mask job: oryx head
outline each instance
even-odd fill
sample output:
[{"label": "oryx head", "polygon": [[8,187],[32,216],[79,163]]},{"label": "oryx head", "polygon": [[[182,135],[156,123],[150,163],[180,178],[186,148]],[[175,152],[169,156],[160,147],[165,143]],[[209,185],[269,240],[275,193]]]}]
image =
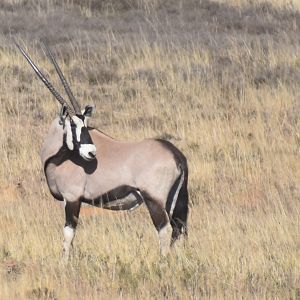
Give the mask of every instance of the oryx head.
[{"label": "oryx head", "polygon": [[81,114],[70,115],[65,105],[63,105],[61,110],[60,117],[60,123],[63,127],[64,131],[64,142],[67,146],[69,150],[78,152],[85,160],[93,160],[96,156],[96,148],[92,140],[88,131],[87,125],[87,121],[91,116],[93,112],[94,107],[88,105],[82,112]]},{"label": "oryx head", "polygon": [[82,112],[79,105],[79,104],[75,98],[54,57],[46,45],[44,45],[46,52],[53,64],[59,76],[72,105],[71,107],[55,89],[33,62],[23,49],[17,44],[17,46],[23,55],[36,73],[46,86],[59,102],[62,106],[60,114],[60,124],[64,131],[64,142],[70,151],[75,151],[84,159],[88,161],[93,160],[96,156],[96,148],[92,140],[87,127],[87,120],[91,117],[94,110],[94,106],[86,106]]}]

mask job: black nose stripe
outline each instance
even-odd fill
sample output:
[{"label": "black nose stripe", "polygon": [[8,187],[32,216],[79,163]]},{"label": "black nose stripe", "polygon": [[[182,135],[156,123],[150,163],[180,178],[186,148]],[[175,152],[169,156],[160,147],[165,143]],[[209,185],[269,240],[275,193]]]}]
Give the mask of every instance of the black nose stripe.
[{"label": "black nose stripe", "polygon": [[86,127],[82,127],[81,129],[81,133],[80,140],[81,144],[93,144],[93,143],[87,128]]},{"label": "black nose stripe", "polygon": [[75,126],[71,126],[71,130],[72,134],[73,144],[77,150],[81,146],[79,145],[88,144],[93,144],[93,142],[91,138],[88,130],[86,127],[82,127],[81,129],[80,138],[79,136],[80,141],[77,140],[76,125]]}]

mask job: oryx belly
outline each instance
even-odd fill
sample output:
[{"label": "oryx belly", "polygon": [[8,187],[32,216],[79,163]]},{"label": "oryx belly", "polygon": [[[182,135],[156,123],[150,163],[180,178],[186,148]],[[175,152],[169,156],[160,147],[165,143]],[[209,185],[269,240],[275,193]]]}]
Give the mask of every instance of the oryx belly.
[{"label": "oryx belly", "polygon": [[131,210],[131,211],[135,209],[140,205],[141,205],[143,201],[139,196],[138,198],[135,194],[131,193],[123,198],[109,201],[110,202],[102,203],[102,208],[106,209],[115,210]]}]

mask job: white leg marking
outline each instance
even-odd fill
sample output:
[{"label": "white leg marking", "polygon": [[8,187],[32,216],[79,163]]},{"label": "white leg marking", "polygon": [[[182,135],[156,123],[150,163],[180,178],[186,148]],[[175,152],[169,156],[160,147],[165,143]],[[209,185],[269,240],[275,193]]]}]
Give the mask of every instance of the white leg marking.
[{"label": "white leg marking", "polygon": [[166,256],[168,253],[170,249],[171,238],[172,228],[170,224],[169,223],[162,228],[161,228],[158,234],[159,234],[160,246],[160,252],[162,256]]},{"label": "white leg marking", "polygon": [[172,203],[170,210],[170,216],[172,216],[177,202],[179,192],[182,187],[184,179],[184,170],[181,175],[179,176],[181,176],[179,184],[177,189],[174,195]]},{"label": "white leg marking", "polygon": [[75,229],[69,226],[65,226],[63,230],[64,238],[63,249],[64,247],[64,257],[67,261],[68,260],[73,239],[75,235]]}]

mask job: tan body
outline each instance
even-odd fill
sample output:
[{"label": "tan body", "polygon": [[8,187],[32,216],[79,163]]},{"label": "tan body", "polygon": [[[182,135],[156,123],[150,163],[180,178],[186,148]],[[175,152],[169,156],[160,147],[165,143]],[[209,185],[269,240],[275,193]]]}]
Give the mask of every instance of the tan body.
[{"label": "tan body", "polygon": [[[97,150],[96,160],[89,162],[85,161],[79,156],[69,160],[68,156],[57,164],[56,155],[63,145],[63,131],[58,118],[53,123],[42,149],[42,161],[44,165],[46,164],[45,172],[48,184],[52,194],[59,200],[65,199],[70,202],[81,200],[81,201],[107,208],[98,201],[93,203],[94,200],[121,186],[130,186],[148,194],[162,206],[164,206],[171,187],[180,174],[180,170],[177,167],[173,155],[170,151],[166,151],[165,147],[158,141],[151,139],[147,139],[141,142],[135,143],[130,143],[117,141],[95,129],[89,130],[90,135]],[[50,144],[49,141],[55,141]]]}]

